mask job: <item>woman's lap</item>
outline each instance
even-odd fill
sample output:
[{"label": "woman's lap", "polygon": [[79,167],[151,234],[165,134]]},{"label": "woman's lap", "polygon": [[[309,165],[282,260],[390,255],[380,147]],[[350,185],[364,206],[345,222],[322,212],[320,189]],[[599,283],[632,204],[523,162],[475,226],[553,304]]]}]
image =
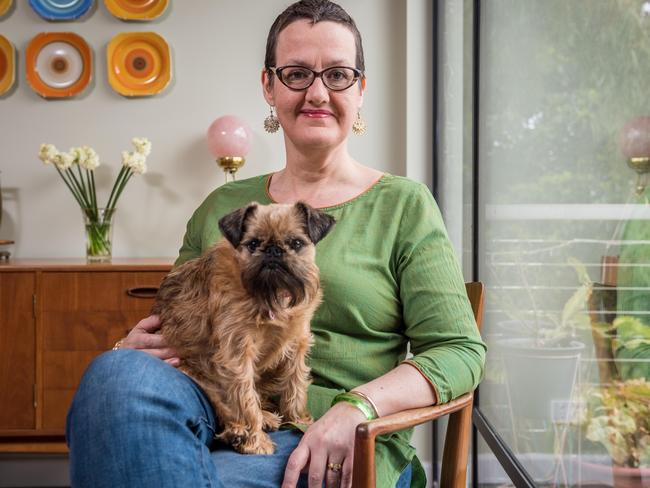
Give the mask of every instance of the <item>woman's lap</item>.
[{"label": "woman's lap", "polygon": [[[270,433],[277,449],[273,455],[242,455],[225,446],[215,445],[211,449],[216,421],[211,405],[201,390],[189,377],[160,360],[140,351],[120,350],[103,354],[93,362],[83,377],[70,410],[66,430],[70,451],[71,479],[73,486],[154,486],[158,488],[169,486],[193,486],[259,488],[280,486],[288,458],[303,434],[293,431],[281,431]],[[396,486],[402,488],[410,485],[410,467]]]}]

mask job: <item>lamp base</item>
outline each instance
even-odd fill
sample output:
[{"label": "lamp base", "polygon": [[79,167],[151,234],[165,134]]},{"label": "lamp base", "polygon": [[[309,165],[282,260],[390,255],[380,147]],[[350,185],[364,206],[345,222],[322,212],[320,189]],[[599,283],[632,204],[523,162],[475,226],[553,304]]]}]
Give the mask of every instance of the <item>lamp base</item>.
[{"label": "lamp base", "polygon": [[243,166],[245,162],[245,158],[241,157],[231,156],[224,156],[226,157],[221,157],[216,160],[217,164],[223,169],[226,176],[226,182],[230,181],[229,180],[229,174],[233,182],[235,179],[235,173]]},{"label": "lamp base", "polygon": [[644,174],[650,172],[650,157],[634,157],[628,159],[628,166],[633,169],[640,174]]},{"label": "lamp base", "polygon": [[627,162],[629,167],[633,169],[637,174],[637,178],[636,191],[637,195],[641,195],[644,192],[647,185],[647,174],[650,173],[650,157],[632,157],[634,158],[629,158]]}]

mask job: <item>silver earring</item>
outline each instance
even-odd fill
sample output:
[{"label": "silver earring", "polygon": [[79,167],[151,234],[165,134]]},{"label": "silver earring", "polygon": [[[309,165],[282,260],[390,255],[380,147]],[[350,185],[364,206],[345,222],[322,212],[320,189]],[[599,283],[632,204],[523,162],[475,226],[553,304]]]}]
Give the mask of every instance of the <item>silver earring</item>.
[{"label": "silver earring", "polygon": [[275,133],[279,130],[280,126],[278,118],[274,114],[273,106],[270,106],[270,115],[267,116],[264,121],[264,128],[267,133]]},{"label": "silver earring", "polygon": [[361,117],[360,112],[361,111],[358,111],[356,120],[354,122],[352,126],[352,132],[356,135],[360,136],[364,134],[365,134],[367,126],[365,120]]}]

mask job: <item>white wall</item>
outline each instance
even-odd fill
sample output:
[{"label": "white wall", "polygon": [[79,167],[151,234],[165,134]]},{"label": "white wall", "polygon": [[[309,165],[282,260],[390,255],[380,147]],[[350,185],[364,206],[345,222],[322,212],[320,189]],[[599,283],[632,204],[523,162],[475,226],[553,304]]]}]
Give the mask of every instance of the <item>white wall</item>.
[{"label": "white wall", "polygon": [[[24,0],[17,0],[13,13],[0,21],[0,32],[18,48],[18,85],[9,96],[0,99],[0,165],[4,206],[0,238],[17,241],[10,249],[16,258],[84,257],[80,209],[52,167],[44,167],[36,155],[41,142],[51,142],[61,149],[86,144],[96,148],[104,165],[97,170],[98,191],[105,199],[120,165],[120,151],[129,148],[131,136],[145,136],[153,141],[153,151],[149,159],[149,173],[130,182],[119,203],[114,240],[114,257],[173,257],[177,253],[186,222],[197,204],[224,179],[207,149],[204,131],[217,116],[235,113],[253,126],[253,147],[239,179],[280,169],[284,159],[282,136],[265,134],[261,125],[269,110],[262,97],[259,81],[267,33],[273,19],[291,1],[281,0],[173,0],[165,17],[150,23],[124,23],[112,17],[99,0],[95,11],[81,22],[49,23],[39,18]],[[431,60],[431,0],[338,0],[356,21],[363,37],[368,80],[363,112],[369,128],[365,136],[351,138],[350,151],[361,162],[385,171],[430,183],[432,103]],[[30,38],[43,31],[72,31],[84,37],[94,51],[94,82],[82,98],[48,102],[34,93],[24,79],[24,53]],[[174,83],[161,95],[150,99],[126,99],[113,92],[106,79],[106,45],[115,34],[129,31],[155,31],[166,38],[172,49]],[[0,457],[0,486],[65,483],[65,459],[61,465],[22,456]],[[417,430],[413,441],[423,461],[430,461],[429,430]]]},{"label": "white wall", "polygon": [[[120,150],[129,149],[132,136],[146,136],[154,142],[147,176],[132,179],[119,202],[115,233],[114,256],[124,257],[176,256],[187,219],[203,197],[224,180],[206,147],[205,131],[215,117],[234,113],[249,122],[254,132],[254,142],[246,165],[240,172],[240,179],[283,167],[282,136],[265,134],[261,125],[269,110],[262,97],[259,80],[264,56],[265,40],[272,20],[289,2],[282,0],[174,0],[163,18],[151,23],[125,23],[111,16],[100,1],[93,14],[78,22],[50,23],[39,18],[24,0],[18,0],[14,12],[0,22],[0,32],[16,46],[19,54],[18,86],[10,95],[0,100],[0,135],[2,183],[5,189],[4,212],[0,238],[16,240],[11,251],[15,257],[83,257],[81,214],[76,203],[52,167],[44,167],[36,157],[40,142],[51,142],[61,149],[86,143],[96,149],[104,162],[97,172],[99,191],[105,200],[120,165]],[[349,0],[340,2],[356,20],[363,35],[369,84],[362,112],[369,125],[366,136],[352,138],[351,151],[362,163],[397,174],[405,175],[406,0]],[[24,54],[30,38],[42,31],[72,31],[84,37],[94,51],[94,83],[81,98],[48,102],[34,93],[26,82]],[[111,90],[106,78],[106,45],[117,32],[153,30],[166,38],[172,49],[174,82],[161,96],[145,99],[125,99]]]}]

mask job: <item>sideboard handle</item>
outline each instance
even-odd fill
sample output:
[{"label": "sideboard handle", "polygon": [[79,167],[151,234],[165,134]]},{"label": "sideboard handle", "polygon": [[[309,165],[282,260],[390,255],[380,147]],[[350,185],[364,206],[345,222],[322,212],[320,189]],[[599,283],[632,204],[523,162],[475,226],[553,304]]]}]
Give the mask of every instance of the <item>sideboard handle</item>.
[{"label": "sideboard handle", "polygon": [[127,295],[138,298],[155,298],[158,291],[158,286],[141,286],[139,287],[133,287],[126,290]]}]

